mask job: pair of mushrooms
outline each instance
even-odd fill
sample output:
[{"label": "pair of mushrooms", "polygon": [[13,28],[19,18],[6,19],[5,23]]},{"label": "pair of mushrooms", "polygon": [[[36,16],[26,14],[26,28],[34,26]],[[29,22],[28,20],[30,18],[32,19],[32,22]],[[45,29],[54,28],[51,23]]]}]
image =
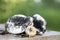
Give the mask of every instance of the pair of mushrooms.
[{"label": "pair of mushrooms", "polygon": [[25,35],[29,35],[29,38],[31,36],[35,36],[37,34],[41,34],[45,33],[46,27],[45,28],[46,24],[46,23],[45,19],[38,14],[36,14],[31,17],[29,17],[24,15],[18,14],[20,15],[15,15],[8,19],[6,23],[7,26],[6,27],[7,32],[11,33],[12,34],[23,34],[24,31],[25,33]]}]

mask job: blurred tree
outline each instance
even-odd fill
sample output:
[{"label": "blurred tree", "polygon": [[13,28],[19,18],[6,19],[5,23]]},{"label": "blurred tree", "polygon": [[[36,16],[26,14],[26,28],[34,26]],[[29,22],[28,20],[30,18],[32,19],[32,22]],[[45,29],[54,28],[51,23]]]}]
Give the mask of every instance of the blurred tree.
[{"label": "blurred tree", "polygon": [[55,29],[55,28],[59,29],[60,23],[60,4],[59,0],[0,0],[0,23],[5,23],[7,19],[13,15],[18,14],[23,14],[28,16],[32,16],[32,15],[37,13],[43,16],[47,21],[47,26],[50,30],[51,27],[51,29]]}]

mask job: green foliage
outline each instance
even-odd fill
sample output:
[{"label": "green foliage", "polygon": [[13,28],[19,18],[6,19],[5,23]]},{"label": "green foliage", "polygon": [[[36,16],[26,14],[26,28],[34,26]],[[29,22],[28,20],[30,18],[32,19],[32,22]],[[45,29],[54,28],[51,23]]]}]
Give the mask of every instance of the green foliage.
[{"label": "green foliage", "polygon": [[47,28],[52,30],[56,30],[60,31],[60,28],[59,30],[60,27],[59,28],[60,25],[60,17],[59,19],[60,15],[60,3],[58,3],[53,0],[42,0],[42,2],[38,2],[38,3],[33,0],[24,0],[26,1],[18,0],[0,0],[0,23],[5,23],[6,22],[8,18],[16,14],[23,14],[28,16],[32,16],[32,15],[37,13],[44,17],[46,19],[47,23]]}]

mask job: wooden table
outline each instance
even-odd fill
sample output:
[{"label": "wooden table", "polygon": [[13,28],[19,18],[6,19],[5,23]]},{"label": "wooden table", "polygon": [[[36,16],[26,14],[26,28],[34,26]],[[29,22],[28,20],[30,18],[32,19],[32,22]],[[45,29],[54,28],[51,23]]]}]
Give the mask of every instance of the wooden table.
[{"label": "wooden table", "polygon": [[[60,32],[53,31],[49,31],[47,30],[44,35],[40,36],[41,35],[37,35],[34,37],[29,37],[31,38],[27,37],[21,38],[22,37],[17,37],[12,34],[0,35],[0,40],[60,40]],[[4,28],[4,24],[0,24],[0,29],[1,27],[4,31],[5,29]]]}]

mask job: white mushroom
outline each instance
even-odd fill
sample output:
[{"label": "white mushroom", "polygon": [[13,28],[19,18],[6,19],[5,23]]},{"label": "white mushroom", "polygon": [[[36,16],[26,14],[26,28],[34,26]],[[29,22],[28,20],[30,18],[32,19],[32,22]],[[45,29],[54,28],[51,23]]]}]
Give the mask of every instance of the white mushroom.
[{"label": "white mushroom", "polygon": [[7,26],[7,30],[8,32],[13,34],[17,34],[21,33],[25,31],[25,25],[23,28],[22,24],[25,23],[23,21],[25,20],[26,16],[24,15],[15,15],[13,16],[7,20],[6,24]]}]

